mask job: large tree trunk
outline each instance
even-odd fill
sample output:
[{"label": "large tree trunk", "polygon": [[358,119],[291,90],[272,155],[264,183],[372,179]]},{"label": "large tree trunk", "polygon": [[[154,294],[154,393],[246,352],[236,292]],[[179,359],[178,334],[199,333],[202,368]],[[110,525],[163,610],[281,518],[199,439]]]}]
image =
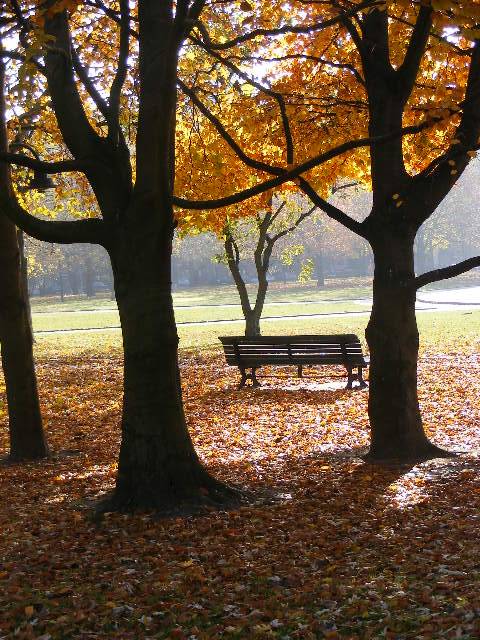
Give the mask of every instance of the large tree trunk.
[{"label": "large tree trunk", "polygon": [[171,292],[171,240],[138,228],[132,230],[112,254],[116,293],[122,328],[124,352],[124,394],[122,424],[122,439],[116,488],[112,501],[113,508],[122,510],[151,509],[165,511],[194,507],[208,503],[221,503],[232,497],[234,492],[212,478],[201,464],[195,452],[186,424],[182,399],[177,353],[178,343]]},{"label": "large tree trunk", "polygon": [[[9,416],[10,444],[10,456],[11,460],[38,459],[48,455],[48,450],[44,436],[40,411],[32,346],[33,338],[28,312],[28,291],[22,281],[20,256],[16,226],[0,212],[0,335],[2,366],[5,378]],[[0,61],[0,151],[5,152],[8,148],[8,138],[5,123],[6,108],[4,98],[5,64]],[[0,191],[13,197],[9,167],[2,163],[0,167]]]},{"label": "large tree trunk", "polygon": [[405,461],[425,459],[446,453],[430,443],[424,432],[417,395],[417,367],[419,339],[415,313],[416,292],[414,282],[413,236],[403,237],[393,234],[373,243],[375,265],[372,314],[366,331],[366,336],[370,351],[370,380],[369,413],[371,429],[371,446],[367,459],[378,461],[398,460]]},{"label": "large tree trunk", "polygon": [[43,432],[32,347],[33,342],[26,301],[27,294],[23,289],[21,276],[19,251],[15,226],[0,214],[0,334],[2,363],[6,385],[9,416],[10,446],[10,459],[15,460],[29,460],[42,458],[48,456],[48,449]]}]

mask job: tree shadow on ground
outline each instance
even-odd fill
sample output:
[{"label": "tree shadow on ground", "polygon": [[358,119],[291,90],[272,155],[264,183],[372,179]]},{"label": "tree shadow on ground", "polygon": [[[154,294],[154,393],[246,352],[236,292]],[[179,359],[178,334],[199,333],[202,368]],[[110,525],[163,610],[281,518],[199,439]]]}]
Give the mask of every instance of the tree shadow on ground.
[{"label": "tree shadow on ground", "polygon": [[[379,468],[358,459],[359,447],[333,449],[329,454],[289,455],[257,462],[261,473],[252,474],[252,461],[214,463],[209,467],[218,478],[246,486],[260,497],[229,512],[211,511],[195,517],[157,521],[144,514],[128,517],[114,513],[95,525],[78,511],[77,496],[87,486],[111,479],[109,467],[88,459],[53,460],[49,465],[5,470],[10,476],[8,508],[5,501],[0,509],[4,537],[0,552],[9,575],[0,592],[0,627],[12,633],[21,623],[26,602],[35,609],[37,633],[81,637],[96,633],[123,635],[134,630],[137,638],[157,634],[161,637],[182,637],[175,629],[182,628],[183,637],[220,638],[238,628],[240,637],[357,638],[391,637],[401,639],[448,637],[450,627],[466,638],[478,637],[476,625],[478,558],[479,460],[464,457],[407,467]],[[399,502],[397,485],[412,493]],[[269,501],[261,498],[267,488],[277,497]],[[30,586],[21,586],[25,574]]]},{"label": "tree shadow on ground", "polygon": [[207,403],[219,401],[227,402],[230,406],[244,404],[246,401],[261,404],[278,404],[280,396],[286,397],[289,403],[296,404],[321,405],[333,404],[339,400],[347,396],[353,392],[343,389],[322,389],[320,390],[278,388],[266,387],[248,387],[240,390],[236,388],[218,389],[210,389],[202,395],[202,399]]}]

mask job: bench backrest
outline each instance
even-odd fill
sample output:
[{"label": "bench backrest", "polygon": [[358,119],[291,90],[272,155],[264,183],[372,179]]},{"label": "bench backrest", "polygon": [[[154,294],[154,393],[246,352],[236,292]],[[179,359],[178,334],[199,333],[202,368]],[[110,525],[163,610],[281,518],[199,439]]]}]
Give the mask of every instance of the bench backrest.
[{"label": "bench backrest", "polygon": [[243,336],[223,337],[219,338],[223,345],[227,364],[232,365],[240,364],[246,367],[253,366],[258,363],[283,365],[294,364],[348,364],[353,366],[365,364],[359,339],[355,334],[337,334],[333,335],[266,336],[260,336],[251,338]]}]

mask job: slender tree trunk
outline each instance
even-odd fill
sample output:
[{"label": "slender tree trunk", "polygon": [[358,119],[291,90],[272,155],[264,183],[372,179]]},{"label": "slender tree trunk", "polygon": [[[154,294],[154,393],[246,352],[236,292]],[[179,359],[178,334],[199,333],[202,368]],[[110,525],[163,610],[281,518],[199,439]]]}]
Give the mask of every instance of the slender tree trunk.
[{"label": "slender tree trunk", "polygon": [[227,258],[227,264],[235,284],[240,300],[242,310],[245,320],[245,336],[252,337],[260,335],[260,316],[256,313],[255,308],[252,308],[245,282],[240,271],[239,265],[240,257],[238,248],[232,235],[227,233],[224,245],[225,251]]},{"label": "slender tree trunk", "polygon": [[314,277],[315,277],[317,281],[317,288],[323,289],[325,286],[325,281],[323,263],[323,250],[321,247],[314,259],[315,267]]},{"label": "slender tree trunk", "polygon": [[144,509],[166,510],[193,505],[226,501],[234,492],[210,476],[198,459],[187,429],[183,406],[177,353],[178,341],[171,291],[171,237],[167,240],[159,234],[138,227],[132,229],[112,253],[116,293],[122,328],[124,352],[124,394],[122,424],[122,439],[116,488],[112,501],[114,508],[123,510]]},{"label": "slender tree trunk", "polygon": [[261,314],[254,308],[247,312],[245,316],[245,336],[250,337],[255,337],[261,335],[260,326],[260,318]]},{"label": "slender tree trunk", "polygon": [[58,268],[58,278],[60,290],[60,295],[61,301],[63,304],[64,300],[64,284],[63,277],[62,268],[60,265]]},{"label": "slender tree trunk", "polygon": [[[257,273],[258,285],[255,303],[255,305],[251,311],[251,313],[246,316],[246,327],[245,336],[261,336],[260,321],[262,316],[269,283],[267,278],[269,263],[269,255],[266,259],[266,264],[263,259],[257,266]],[[265,256],[265,252],[263,252],[262,256]]]},{"label": "slender tree trunk", "polygon": [[[68,275],[68,279],[71,292],[74,295],[78,295],[80,291],[80,289],[78,277],[78,272],[75,270],[69,270]],[[113,283],[112,285],[112,290],[113,288]]]},{"label": "slender tree trunk", "polygon": [[[25,253],[24,232],[18,229],[17,230],[17,240],[19,252],[21,275],[21,281],[22,293],[25,303],[27,316],[29,327],[32,336],[33,338],[33,327],[28,278],[28,260]],[[35,342],[34,337],[32,342]]]},{"label": "slender tree trunk", "polygon": [[91,256],[87,255],[85,263],[85,291],[87,298],[94,297],[95,294],[93,285],[94,275],[92,261]]},{"label": "slender tree trunk", "polygon": [[372,313],[366,332],[366,336],[370,351],[370,374],[369,414],[371,429],[371,447],[367,457],[371,460],[420,460],[444,453],[430,442],[424,433],[417,395],[417,367],[419,339],[415,313],[415,302],[413,237],[401,237],[393,235],[373,244],[375,264]]},{"label": "slender tree trunk", "polygon": [[41,459],[49,454],[42,426],[32,346],[32,333],[28,316],[25,293],[22,286],[19,252],[15,226],[0,214],[0,334],[2,362],[6,385],[9,416],[10,446],[10,458],[14,460]]}]

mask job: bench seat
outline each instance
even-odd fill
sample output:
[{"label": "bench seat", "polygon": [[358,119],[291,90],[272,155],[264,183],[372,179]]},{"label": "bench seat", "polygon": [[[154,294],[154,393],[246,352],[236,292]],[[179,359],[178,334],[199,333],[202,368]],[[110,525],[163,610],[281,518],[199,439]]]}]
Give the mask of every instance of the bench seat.
[{"label": "bench seat", "polygon": [[[348,377],[347,388],[352,390],[354,381],[358,382],[361,389],[367,386],[363,379],[362,372],[368,365],[363,355],[361,345],[357,336],[353,334],[338,334],[334,335],[267,336],[250,337],[240,336],[231,336],[218,338],[222,343],[226,359],[227,365],[239,367],[241,375],[240,389],[244,386],[249,378],[254,386],[260,386],[255,372],[261,365],[281,366],[296,365],[298,369],[298,375],[302,378],[302,366],[307,365],[330,365],[335,364],[342,365],[346,368]],[[352,371],[357,368],[356,374]],[[249,368],[251,373],[246,373]]]}]

